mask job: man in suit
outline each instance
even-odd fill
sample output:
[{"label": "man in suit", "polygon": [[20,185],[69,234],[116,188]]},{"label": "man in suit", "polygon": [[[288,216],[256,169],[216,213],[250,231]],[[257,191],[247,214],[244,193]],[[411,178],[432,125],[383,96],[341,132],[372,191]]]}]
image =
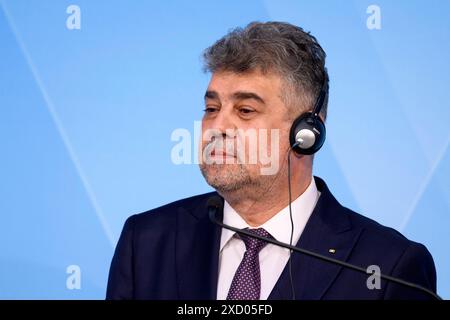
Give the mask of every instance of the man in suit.
[{"label": "man in suit", "polygon": [[[177,201],[147,212],[132,216],[126,221],[112,261],[107,292],[107,299],[293,299],[423,299],[430,297],[419,291],[384,281],[374,286],[368,281],[369,275],[361,273],[297,253],[290,254],[289,250],[221,228],[209,221],[207,203],[210,196],[219,195],[224,202],[218,218],[226,224],[340,260],[364,267],[375,266],[381,273],[407,280],[436,292],[436,275],[432,257],[423,245],[410,241],[395,230],[385,227],[340,205],[333,196],[323,180],[312,175],[313,154],[291,153],[291,198],[289,194],[287,162],[291,146],[289,135],[293,121],[300,115],[312,111],[322,90],[328,92],[328,75],[325,66],[325,54],[315,38],[298,27],[283,22],[250,23],[247,27],[234,29],[204,52],[205,68],[212,76],[205,94],[205,113],[202,121],[201,170],[206,182],[217,191]],[[267,171],[268,161],[247,161],[256,152],[247,147],[252,141],[264,147],[273,169]],[[324,122],[327,114],[327,98],[323,98],[319,117]],[[251,131],[258,132],[256,136],[241,133]]]}]

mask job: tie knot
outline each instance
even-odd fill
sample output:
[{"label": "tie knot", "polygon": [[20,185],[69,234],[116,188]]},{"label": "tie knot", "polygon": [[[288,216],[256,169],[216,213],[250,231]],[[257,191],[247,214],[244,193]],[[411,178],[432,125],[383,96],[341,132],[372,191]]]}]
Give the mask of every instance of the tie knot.
[{"label": "tie knot", "polygon": [[[245,242],[246,250],[249,251],[256,253],[256,254],[260,252],[267,244],[267,242],[262,240],[257,239],[246,235],[240,234],[239,237],[243,240],[244,244]],[[246,228],[245,230],[259,236],[267,238],[272,238],[270,234],[264,229],[262,228],[254,229],[250,229]]]}]

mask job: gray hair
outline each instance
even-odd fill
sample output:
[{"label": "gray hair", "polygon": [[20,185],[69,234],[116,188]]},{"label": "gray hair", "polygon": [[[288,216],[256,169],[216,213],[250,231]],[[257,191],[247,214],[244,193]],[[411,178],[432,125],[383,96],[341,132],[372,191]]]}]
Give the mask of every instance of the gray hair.
[{"label": "gray hair", "polygon": [[326,90],[326,98],[320,114],[326,120],[328,97],[328,74],[325,65],[326,54],[314,36],[300,28],[291,24],[282,22],[252,22],[243,29],[239,27],[232,30],[204,51],[204,72],[230,71],[237,73],[244,73],[258,70],[265,74],[273,72],[281,76],[288,90],[282,89],[282,97],[285,104],[294,107],[294,117],[305,111],[311,111],[322,87]]}]

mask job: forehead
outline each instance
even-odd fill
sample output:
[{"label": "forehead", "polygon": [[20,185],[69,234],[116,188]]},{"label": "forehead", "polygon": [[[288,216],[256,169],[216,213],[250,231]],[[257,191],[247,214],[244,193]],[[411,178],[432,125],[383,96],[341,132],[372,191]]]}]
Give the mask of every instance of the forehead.
[{"label": "forehead", "polygon": [[258,94],[267,96],[273,94],[278,95],[280,89],[281,79],[279,76],[273,73],[268,73],[264,74],[259,71],[255,71],[243,73],[238,73],[226,71],[222,71],[213,73],[208,86],[208,90],[215,91],[221,95],[230,94],[239,91],[245,91],[258,93]]}]

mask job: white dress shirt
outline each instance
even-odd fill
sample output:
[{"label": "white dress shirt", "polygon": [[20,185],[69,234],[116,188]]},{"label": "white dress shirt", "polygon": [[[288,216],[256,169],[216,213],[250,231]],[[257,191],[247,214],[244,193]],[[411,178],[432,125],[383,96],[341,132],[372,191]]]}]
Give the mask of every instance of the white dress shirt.
[{"label": "white dress shirt", "polygon": [[[234,236],[235,232],[222,228],[219,261],[219,273],[218,280],[217,299],[222,300],[226,299],[233,278],[246,250],[244,242],[239,238]],[[269,243],[261,250],[259,254],[261,281],[261,285],[260,300],[266,300],[270,294],[287,263],[289,259],[289,250]],[[294,225],[293,240],[293,246],[297,243],[320,195],[313,177],[310,184],[303,194],[292,202],[292,213]],[[289,211],[289,207],[287,206],[258,228],[264,228],[272,237],[281,242],[290,243],[291,225]],[[225,200],[224,205],[223,222],[237,228],[251,228],[237,212]]]}]

